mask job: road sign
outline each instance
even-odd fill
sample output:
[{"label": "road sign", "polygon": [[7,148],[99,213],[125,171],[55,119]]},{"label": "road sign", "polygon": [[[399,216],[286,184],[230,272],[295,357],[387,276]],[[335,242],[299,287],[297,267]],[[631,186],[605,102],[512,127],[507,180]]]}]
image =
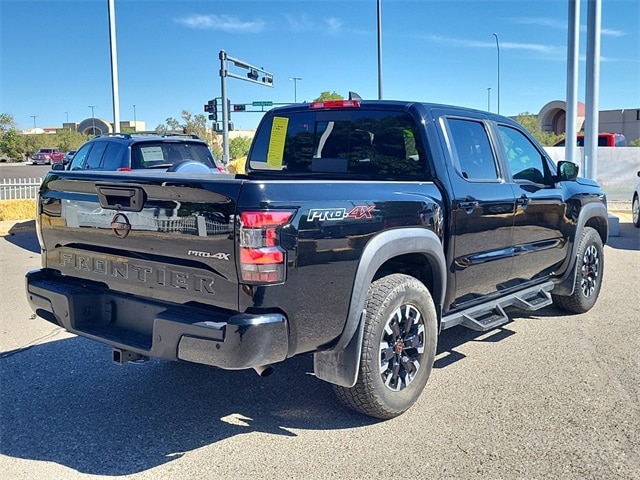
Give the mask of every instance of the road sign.
[{"label": "road sign", "polygon": [[273,102],[271,101],[253,101],[252,104],[252,106],[273,106]]}]

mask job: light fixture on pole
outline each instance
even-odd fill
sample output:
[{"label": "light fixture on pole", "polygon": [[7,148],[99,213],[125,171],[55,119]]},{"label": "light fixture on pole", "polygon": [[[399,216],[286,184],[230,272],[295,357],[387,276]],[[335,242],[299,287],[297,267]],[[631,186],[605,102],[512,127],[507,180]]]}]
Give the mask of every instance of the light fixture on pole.
[{"label": "light fixture on pole", "polygon": [[289,77],[289,81],[290,80],[294,82],[294,103],[297,103],[297,81],[302,80],[302,78],[300,77]]},{"label": "light fixture on pole", "polygon": [[488,87],[487,90],[487,111],[490,112],[490,95],[491,87]]},{"label": "light fixture on pole", "polygon": [[500,51],[498,34],[497,33],[493,33],[493,37],[494,36],[496,41],[497,55],[497,113],[500,114]]}]

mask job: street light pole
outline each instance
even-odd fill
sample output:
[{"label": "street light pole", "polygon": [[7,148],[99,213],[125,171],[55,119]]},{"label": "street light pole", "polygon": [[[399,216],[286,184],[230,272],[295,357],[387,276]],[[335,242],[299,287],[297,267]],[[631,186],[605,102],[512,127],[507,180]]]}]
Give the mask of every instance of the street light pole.
[{"label": "street light pole", "polygon": [[487,111],[490,112],[490,95],[491,87],[488,87],[487,90]]},{"label": "street light pole", "polygon": [[31,117],[33,120],[34,128],[33,133],[36,134],[36,118],[39,116],[35,115],[31,115]]},{"label": "street light pole", "polygon": [[497,55],[497,113],[500,114],[500,51],[498,34],[497,33],[493,33],[493,37],[494,36],[496,41]]},{"label": "street light pole", "polygon": [[383,97],[382,67],[382,35],[381,4],[381,0],[377,0],[377,35],[378,57],[378,98],[380,101]]},{"label": "street light pole", "polygon": [[94,105],[89,105],[88,108],[90,108],[92,113],[92,135],[96,136],[95,135],[95,122],[94,109],[97,107]]},{"label": "street light pole", "polygon": [[294,83],[294,103],[297,103],[297,81],[303,79],[300,77],[289,77],[289,80],[292,80]]},{"label": "street light pole", "polygon": [[137,131],[137,127],[136,112],[136,106],[137,105],[133,104],[134,123],[134,130]]}]

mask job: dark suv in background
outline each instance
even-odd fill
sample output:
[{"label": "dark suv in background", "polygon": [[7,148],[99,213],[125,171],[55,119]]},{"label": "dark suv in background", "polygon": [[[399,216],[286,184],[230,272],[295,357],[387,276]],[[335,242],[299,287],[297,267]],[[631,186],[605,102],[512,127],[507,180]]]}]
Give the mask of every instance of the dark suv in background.
[{"label": "dark suv in background", "polygon": [[[141,133],[124,133],[110,134],[98,136],[88,141],[77,151],[72,160],[66,168],[70,170],[126,171],[142,169],[155,169],[163,171],[195,173],[221,173],[207,143],[195,135],[190,135],[170,133],[140,132]],[[56,165],[58,170],[66,167]]]}]

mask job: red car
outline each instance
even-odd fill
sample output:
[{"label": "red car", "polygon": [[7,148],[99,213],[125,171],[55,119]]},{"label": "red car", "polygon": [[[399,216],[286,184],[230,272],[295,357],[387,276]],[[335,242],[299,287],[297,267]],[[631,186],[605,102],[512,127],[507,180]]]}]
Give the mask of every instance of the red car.
[{"label": "red car", "polygon": [[[621,134],[617,133],[598,133],[598,147],[622,147],[627,146],[627,142],[625,136]],[[577,146],[584,147],[584,134],[578,134],[577,137]],[[565,146],[565,140],[564,138],[554,144],[554,146]]]}]

